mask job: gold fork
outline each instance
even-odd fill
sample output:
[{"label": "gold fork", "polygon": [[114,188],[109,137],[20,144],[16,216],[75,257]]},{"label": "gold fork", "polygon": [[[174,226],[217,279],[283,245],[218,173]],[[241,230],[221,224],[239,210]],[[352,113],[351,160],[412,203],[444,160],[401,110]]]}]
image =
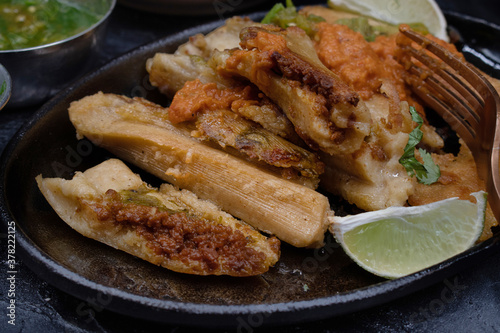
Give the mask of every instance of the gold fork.
[{"label": "gold fork", "polygon": [[403,55],[399,60],[405,67],[410,75],[408,80],[414,92],[426,103],[439,114],[464,141],[473,153],[480,178],[485,181],[488,193],[488,200],[496,219],[500,222],[500,172],[499,168],[500,148],[500,97],[489,81],[472,66],[462,59],[436,43],[414,31],[405,25],[401,25],[397,41]]}]

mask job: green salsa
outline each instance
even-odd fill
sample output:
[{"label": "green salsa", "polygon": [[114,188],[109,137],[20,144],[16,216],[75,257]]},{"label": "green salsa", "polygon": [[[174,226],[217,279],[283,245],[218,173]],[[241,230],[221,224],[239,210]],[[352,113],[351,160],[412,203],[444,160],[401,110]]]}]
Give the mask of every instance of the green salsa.
[{"label": "green salsa", "polygon": [[47,44],[65,39],[83,31],[99,21],[103,15],[95,13],[83,7],[77,2],[58,0],[0,0],[0,50],[11,50],[27,48]]}]

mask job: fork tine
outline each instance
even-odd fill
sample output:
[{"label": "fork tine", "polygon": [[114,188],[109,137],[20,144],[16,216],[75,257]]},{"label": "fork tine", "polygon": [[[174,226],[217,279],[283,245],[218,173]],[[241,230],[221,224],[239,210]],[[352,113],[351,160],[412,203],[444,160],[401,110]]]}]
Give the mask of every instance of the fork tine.
[{"label": "fork tine", "polygon": [[[471,89],[468,85],[459,84],[453,87],[458,91],[460,95],[464,96],[467,101],[472,104],[474,111],[484,107],[484,102],[482,98],[477,94],[475,90]],[[443,76],[448,76],[451,78],[446,82],[461,82],[460,78],[454,73],[450,71],[446,70],[443,72]]]},{"label": "fork tine", "polygon": [[[401,25],[399,29],[403,35],[418,43],[421,47],[426,49],[441,59],[452,68],[471,85],[483,99],[483,108],[478,112],[481,120],[480,124],[497,124],[498,112],[494,112],[500,107],[500,99],[497,92],[491,85],[477,70],[460,58],[454,55],[436,43],[412,30],[406,25]],[[484,150],[492,150],[495,134],[495,126],[489,126],[481,125],[482,130],[478,133]],[[492,110],[490,113],[483,110]],[[400,44],[405,45],[405,43]]]},{"label": "fork tine", "polygon": [[451,67],[446,67],[444,62],[437,62],[436,59],[432,58],[408,45],[400,45],[401,48],[407,52],[411,53],[411,55],[435,72],[440,76],[447,82],[463,96],[470,102],[474,110],[478,110],[480,108],[484,106],[482,98],[456,75],[451,71]]},{"label": "fork tine", "polygon": [[427,38],[412,30],[407,25],[402,25],[400,28],[400,32],[417,43],[424,48],[428,50],[433,54],[440,58],[440,59],[458,72],[475,88],[477,89],[480,95],[488,93],[484,88],[484,82],[481,78],[480,74],[457,57]]},{"label": "fork tine", "polygon": [[476,133],[466,121],[459,115],[454,112],[450,112],[450,107],[435,95],[431,94],[427,89],[427,86],[422,86],[414,89],[414,91],[427,105],[440,114],[443,119],[449,124],[452,129],[460,135],[468,144],[470,146],[474,141]]},{"label": "fork tine", "polygon": [[[429,78],[439,81],[437,77],[443,78],[444,82],[448,82],[455,91],[448,89],[441,94],[458,110],[465,119],[467,119],[476,130],[479,124],[480,118],[479,114],[484,105],[484,104],[481,98],[469,88],[467,84],[463,82],[449,70],[445,67],[443,63],[438,61],[407,45],[401,45],[401,48],[412,55],[416,59],[420,61],[430,69],[430,73],[424,74]],[[445,86],[435,83],[434,86],[444,87]],[[464,107],[458,107],[457,105],[466,106]],[[462,96],[466,98],[457,97]]]},{"label": "fork tine", "polygon": [[[428,94],[435,93],[434,99],[440,96],[449,104],[448,110],[451,110],[456,116],[458,121],[468,129],[474,137],[479,129],[480,122],[479,115],[461,98],[452,90],[446,88],[436,77],[431,75],[426,78],[419,86],[426,89]],[[412,66],[409,70],[409,72],[421,78],[427,75],[424,71],[416,66]],[[447,113],[447,110],[443,112],[439,112],[443,117],[442,113]],[[420,87],[415,87],[415,89],[420,89]]]},{"label": "fork tine", "polygon": [[[473,153],[479,175],[486,183],[488,194],[488,201],[496,219],[500,222],[500,98],[496,90],[489,81],[472,66],[436,43],[411,30],[408,26],[402,25],[400,29],[401,34],[418,43],[422,49],[416,50],[402,38],[398,38],[398,44],[407,54],[403,53],[403,58],[399,61],[406,66],[413,78],[414,82],[410,82],[414,91],[426,103],[441,114],[442,116],[465,141]],[[427,55],[423,56],[423,48],[436,56],[449,66],[450,70],[446,67]],[[461,108],[451,108],[449,102],[450,100],[456,102],[463,101]],[[444,86],[453,86],[458,95],[453,92]],[[418,61],[427,66],[429,69],[421,69]],[[472,135],[472,129],[476,129],[476,136]],[[468,82],[467,86],[460,78],[461,78]],[[478,126],[468,126],[477,122]],[[416,58],[417,62],[412,61],[411,57]]]}]

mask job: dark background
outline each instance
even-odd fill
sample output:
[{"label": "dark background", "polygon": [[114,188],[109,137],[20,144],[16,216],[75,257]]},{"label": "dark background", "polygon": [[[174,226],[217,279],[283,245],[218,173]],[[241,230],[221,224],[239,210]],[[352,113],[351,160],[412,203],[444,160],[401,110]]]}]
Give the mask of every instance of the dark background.
[{"label": "dark background", "polygon": [[[422,332],[432,331],[449,332],[500,332],[500,252],[492,256],[481,260],[468,269],[437,284],[406,297],[375,308],[349,315],[306,324],[275,328],[246,328],[239,331],[272,332],[347,332],[352,331],[375,332],[399,332],[403,331]],[[1,259],[0,278],[0,332],[151,332],[155,331],[170,332],[191,332],[191,328],[155,324],[127,317],[97,308],[94,316],[82,316],[77,309],[81,309],[82,301],[62,292],[37,277],[22,262],[18,263],[16,279],[16,327],[8,326],[6,313],[8,284],[7,280],[5,234],[0,236]],[[138,46],[195,25],[241,13],[235,10],[208,17],[179,17],[147,13],[125,7],[118,4],[110,19],[105,43],[95,66],[100,66],[113,58]],[[500,25],[500,12],[498,0],[454,1],[440,0],[439,4],[445,12],[458,12]],[[0,112],[0,153],[4,149],[9,140],[38,107],[20,109],[5,109]],[[265,2],[245,12],[268,10],[274,2]],[[311,1],[296,1],[296,5],[307,4]]]}]

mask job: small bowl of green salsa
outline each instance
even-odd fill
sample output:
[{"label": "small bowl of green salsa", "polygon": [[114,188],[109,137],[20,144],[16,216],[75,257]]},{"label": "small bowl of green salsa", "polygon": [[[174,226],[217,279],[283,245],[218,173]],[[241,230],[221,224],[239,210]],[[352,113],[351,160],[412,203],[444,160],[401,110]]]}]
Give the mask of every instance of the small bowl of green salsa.
[{"label": "small bowl of green salsa", "polygon": [[8,101],[10,97],[11,91],[11,79],[9,74],[3,65],[0,64],[0,110],[5,106]]},{"label": "small bowl of green salsa", "polygon": [[91,68],[92,62],[103,38],[106,22],[115,5],[116,0],[9,0],[0,2],[0,61],[12,76],[12,90],[8,107],[18,107],[31,106],[41,103],[46,100],[69,83],[79,77]]}]

